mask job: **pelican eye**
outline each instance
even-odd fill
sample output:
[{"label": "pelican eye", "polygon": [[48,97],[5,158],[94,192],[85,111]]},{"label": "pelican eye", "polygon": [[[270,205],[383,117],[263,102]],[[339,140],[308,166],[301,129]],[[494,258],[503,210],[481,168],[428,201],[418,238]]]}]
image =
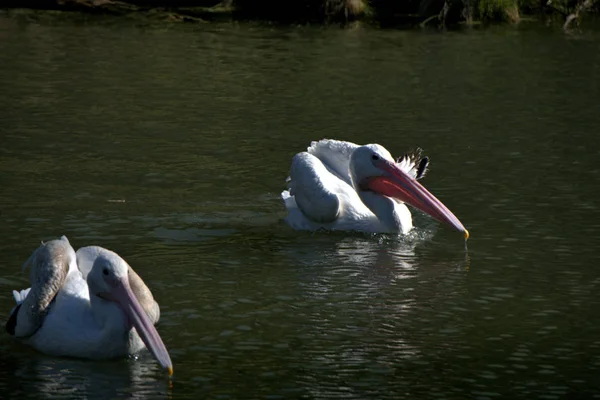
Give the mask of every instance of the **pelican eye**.
[{"label": "pelican eye", "polygon": [[372,160],[375,160],[376,161],[380,159],[379,155],[375,154],[372,155]]},{"label": "pelican eye", "polygon": [[104,268],[103,270],[103,274],[105,275],[109,275],[109,272],[107,268]]}]

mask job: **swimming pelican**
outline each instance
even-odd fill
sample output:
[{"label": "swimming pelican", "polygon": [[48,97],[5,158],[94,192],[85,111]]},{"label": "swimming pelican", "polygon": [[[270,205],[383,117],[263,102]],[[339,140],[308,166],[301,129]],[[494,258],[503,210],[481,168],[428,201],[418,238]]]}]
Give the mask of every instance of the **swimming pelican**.
[{"label": "swimming pelican", "polygon": [[361,146],[350,142],[324,139],[317,142],[312,142],[307,151],[296,154],[293,158],[288,181],[288,190],[283,191],[281,195],[288,212],[286,220],[291,227],[298,230],[315,230],[319,229],[342,230],[351,230],[375,233],[380,232],[407,234],[413,227],[411,214],[404,202],[445,223],[469,236],[468,232],[462,224],[446,206],[417,181],[425,175],[429,161],[427,157],[421,159],[421,151],[405,155],[396,162],[385,148],[378,144],[369,144]]},{"label": "swimming pelican", "polygon": [[52,355],[96,359],[109,359],[137,353],[146,346],[170,376],[173,370],[170,357],[154,325],[159,319],[160,314],[159,307],[146,285],[125,260],[112,251],[96,246],[82,247],[75,253],[66,236],[59,239],[43,243],[23,265],[23,270],[31,264],[31,287],[20,292],[12,291],[18,305],[12,310],[6,326],[8,333],[41,352]]}]

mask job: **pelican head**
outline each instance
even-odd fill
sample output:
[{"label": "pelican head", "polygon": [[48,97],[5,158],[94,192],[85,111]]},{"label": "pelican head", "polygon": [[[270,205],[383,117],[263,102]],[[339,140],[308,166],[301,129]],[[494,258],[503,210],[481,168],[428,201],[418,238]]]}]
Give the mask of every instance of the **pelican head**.
[{"label": "pelican head", "polygon": [[378,194],[393,198],[406,203],[424,212],[439,221],[446,224],[463,233],[468,238],[468,232],[459,220],[449,209],[414,178],[405,171],[396,163],[387,149],[377,144],[369,144],[356,148],[350,158],[350,171],[353,183],[357,191],[371,191]]},{"label": "pelican head", "polygon": [[130,285],[129,276],[129,265],[115,253],[110,251],[105,251],[97,257],[87,278],[90,294],[108,301],[116,302],[121,308],[127,317],[130,327],[134,327],[142,340],[163,368],[166,368],[171,376],[173,370],[170,357],[163,342],[150,319],[140,304]]}]

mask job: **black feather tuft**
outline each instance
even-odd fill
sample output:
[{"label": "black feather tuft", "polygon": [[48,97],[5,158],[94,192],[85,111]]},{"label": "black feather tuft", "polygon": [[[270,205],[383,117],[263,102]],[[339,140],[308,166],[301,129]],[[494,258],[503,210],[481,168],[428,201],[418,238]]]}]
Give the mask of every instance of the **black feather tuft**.
[{"label": "black feather tuft", "polygon": [[427,171],[427,168],[429,164],[429,157],[427,156],[421,159],[418,165],[416,175],[416,179],[420,179],[424,177]]},{"label": "black feather tuft", "polygon": [[416,179],[420,179],[424,177],[428,170],[429,162],[430,162],[429,157],[422,157],[422,149],[417,147],[415,150],[409,152],[398,158],[397,163],[405,161],[411,166],[410,170],[410,174]]},{"label": "black feather tuft", "polygon": [[17,322],[17,315],[19,310],[22,304],[18,304],[12,314],[10,316],[5,326],[6,331],[12,336],[14,336]]}]

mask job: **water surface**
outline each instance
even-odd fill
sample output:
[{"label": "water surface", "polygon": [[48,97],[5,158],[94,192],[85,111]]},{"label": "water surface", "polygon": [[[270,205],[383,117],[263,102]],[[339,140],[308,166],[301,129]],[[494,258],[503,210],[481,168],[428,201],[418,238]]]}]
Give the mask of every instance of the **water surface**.
[{"label": "water surface", "polygon": [[[18,269],[40,242],[65,234],[75,247],[97,244],[117,251],[142,275],[162,307],[159,329],[176,365],[172,386],[147,352],[137,359],[96,362],[46,357],[13,342],[7,334],[0,335],[0,391],[9,397],[38,398],[277,398],[410,399],[521,398],[528,399],[589,398],[600,395],[597,376],[600,372],[600,276],[597,253],[600,140],[597,135],[600,64],[600,41],[595,33],[570,37],[551,29],[527,25],[441,34],[372,29],[276,28],[247,24],[138,26],[104,21],[35,23],[0,16],[0,180],[0,303],[5,316],[13,306],[11,289],[27,287],[27,276]],[[416,230],[407,236],[294,232],[283,223],[285,212],[280,200],[292,155],[323,136],[385,145],[395,156],[419,145],[433,160],[424,184],[450,207],[472,233],[466,255],[461,235],[414,211]]]}]

